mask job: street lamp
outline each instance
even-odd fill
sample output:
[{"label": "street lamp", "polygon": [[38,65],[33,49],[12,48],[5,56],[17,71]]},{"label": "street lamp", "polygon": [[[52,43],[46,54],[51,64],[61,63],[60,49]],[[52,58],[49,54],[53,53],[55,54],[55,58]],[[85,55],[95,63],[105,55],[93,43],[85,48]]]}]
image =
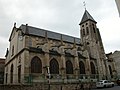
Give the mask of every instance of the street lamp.
[{"label": "street lamp", "polygon": [[50,68],[51,67],[47,66],[47,70],[48,76],[48,86],[49,84],[48,89],[49,90],[50,90]]}]

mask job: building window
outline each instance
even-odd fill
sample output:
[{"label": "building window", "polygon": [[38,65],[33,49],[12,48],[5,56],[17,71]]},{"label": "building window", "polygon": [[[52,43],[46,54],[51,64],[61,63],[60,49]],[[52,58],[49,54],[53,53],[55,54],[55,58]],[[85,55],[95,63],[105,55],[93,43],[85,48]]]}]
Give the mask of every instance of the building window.
[{"label": "building window", "polygon": [[59,65],[56,59],[52,59],[50,62],[50,74],[59,74]]},{"label": "building window", "polygon": [[66,74],[73,74],[73,65],[71,61],[69,60],[67,61],[66,62]]},{"label": "building window", "polygon": [[85,29],[83,29],[83,35],[85,35]]},{"label": "building window", "polygon": [[94,24],[92,24],[93,28],[93,32],[96,33],[95,29]]},{"label": "building window", "polygon": [[18,83],[22,82],[21,81],[21,66],[22,65],[18,66]]},{"label": "building window", "polygon": [[31,47],[32,47],[32,40],[33,39],[29,38],[28,46]]},{"label": "building window", "polygon": [[15,55],[14,54],[14,46],[12,46],[12,52],[11,56]]},{"label": "building window", "polygon": [[93,29],[94,33],[96,33],[94,26]]},{"label": "building window", "polygon": [[85,66],[83,62],[81,61],[79,62],[80,74],[85,74]]},{"label": "building window", "polygon": [[96,66],[92,63],[94,62],[90,62],[91,68],[91,74],[96,74],[95,67]]},{"label": "building window", "polygon": [[5,81],[7,85],[7,83],[8,73],[6,73],[6,78]]},{"label": "building window", "polygon": [[89,34],[89,28],[87,26],[86,29],[87,34]]},{"label": "building window", "polygon": [[109,69],[111,77],[112,78],[113,78],[112,69],[110,65],[109,64]]},{"label": "building window", "polygon": [[21,56],[20,54],[18,63],[21,63]]},{"label": "building window", "polygon": [[42,63],[40,59],[38,58],[40,57],[35,56],[31,61],[31,73],[42,73]]},{"label": "building window", "polygon": [[14,68],[12,63],[10,71],[10,83],[13,83],[13,70]]},{"label": "building window", "polygon": [[[4,82],[4,72],[0,72],[0,84],[3,84]],[[0,70],[3,70],[3,68],[0,68]]]}]

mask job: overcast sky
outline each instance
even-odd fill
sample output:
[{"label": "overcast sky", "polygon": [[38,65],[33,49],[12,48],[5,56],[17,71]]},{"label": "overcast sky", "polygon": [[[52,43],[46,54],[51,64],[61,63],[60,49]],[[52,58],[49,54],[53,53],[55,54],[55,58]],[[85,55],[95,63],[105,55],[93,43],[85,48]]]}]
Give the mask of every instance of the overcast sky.
[{"label": "overcast sky", "polygon": [[120,19],[115,2],[115,0],[0,0],[0,57],[4,57],[6,52],[6,48],[10,47],[9,46],[9,41],[8,41],[14,22],[16,22],[18,28],[21,24],[25,24],[27,23],[28,25],[36,27],[45,29],[56,32],[73,36],[78,37],[80,37],[80,31],[79,22],[80,22],[83,15],[85,8],[84,10],[83,2],[86,1],[86,7],[88,11],[93,17],[97,22],[97,25],[100,30],[101,35],[103,42],[103,43],[105,50],[106,53],[113,52],[116,50],[120,50]]}]

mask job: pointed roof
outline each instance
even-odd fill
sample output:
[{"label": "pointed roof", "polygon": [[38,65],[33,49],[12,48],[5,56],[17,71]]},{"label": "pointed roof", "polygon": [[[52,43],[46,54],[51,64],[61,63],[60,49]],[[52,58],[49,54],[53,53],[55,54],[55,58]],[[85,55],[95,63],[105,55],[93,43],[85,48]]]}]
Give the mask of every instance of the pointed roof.
[{"label": "pointed roof", "polygon": [[97,23],[89,13],[86,9],[85,11],[81,21],[79,25],[80,25],[85,22],[89,20],[93,21],[93,22]]}]

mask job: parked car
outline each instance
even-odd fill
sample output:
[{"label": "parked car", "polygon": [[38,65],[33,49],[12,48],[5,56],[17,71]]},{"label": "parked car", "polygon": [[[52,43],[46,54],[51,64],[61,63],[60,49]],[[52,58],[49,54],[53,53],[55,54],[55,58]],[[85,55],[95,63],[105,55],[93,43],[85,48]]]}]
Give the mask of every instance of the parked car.
[{"label": "parked car", "polygon": [[119,78],[116,82],[120,87],[120,80]]},{"label": "parked car", "polygon": [[108,80],[100,80],[100,81],[96,83],[96,87],[98,88],[105,87],[114,87],[114,82],[112,82]]}]

